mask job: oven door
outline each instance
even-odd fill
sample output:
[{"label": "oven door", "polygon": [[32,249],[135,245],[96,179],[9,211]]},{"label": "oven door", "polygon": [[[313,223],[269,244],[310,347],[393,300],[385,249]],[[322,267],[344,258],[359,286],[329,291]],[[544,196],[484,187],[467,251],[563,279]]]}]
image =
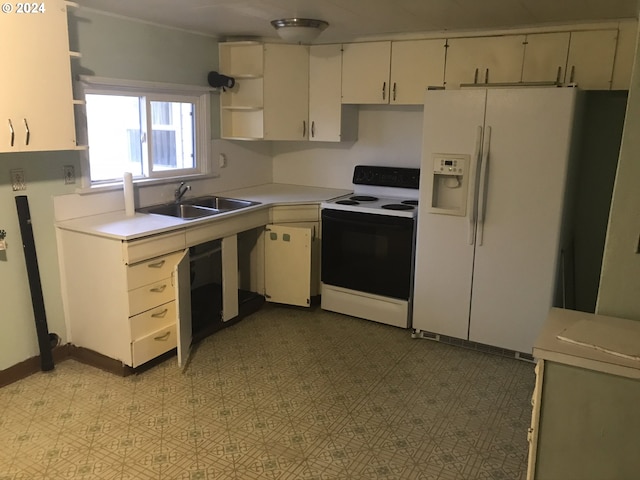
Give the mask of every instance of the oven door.
[{"label": "oven door", "polygon": [[321,274],[323,283],[362,292],[406,300],[410,297],[413,266],[414,230],[414,219],[410,218],[327,209],[322,209],[322,255]]}]

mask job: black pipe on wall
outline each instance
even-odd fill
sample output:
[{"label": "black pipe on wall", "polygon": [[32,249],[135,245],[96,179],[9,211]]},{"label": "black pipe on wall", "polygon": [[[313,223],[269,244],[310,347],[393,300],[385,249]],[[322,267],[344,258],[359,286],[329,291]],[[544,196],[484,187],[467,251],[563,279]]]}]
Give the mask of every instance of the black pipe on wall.
[{"label": "black pipe on wall", "polygon": [[45,309],[34,238],[28,201],[27,196],[22,195],[15,197],[22,239],[34,314],[39,347],[40,351],[41,371],[51,371],[54,367],[53,357],[49,335]]}]

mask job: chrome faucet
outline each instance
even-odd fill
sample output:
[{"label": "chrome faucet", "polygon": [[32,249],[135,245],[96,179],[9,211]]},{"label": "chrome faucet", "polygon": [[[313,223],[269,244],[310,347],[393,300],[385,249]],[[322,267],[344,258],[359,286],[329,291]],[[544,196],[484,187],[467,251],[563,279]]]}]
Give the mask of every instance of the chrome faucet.
[{"label": "chrome faucet", "polygon": [[175,190],[174,195],[175,201],[176,203],[180,201],[186,193],[187,191],[191,190],[191,186],[190,185],[186,185],[185,182],[181,182],[177,189]]}]

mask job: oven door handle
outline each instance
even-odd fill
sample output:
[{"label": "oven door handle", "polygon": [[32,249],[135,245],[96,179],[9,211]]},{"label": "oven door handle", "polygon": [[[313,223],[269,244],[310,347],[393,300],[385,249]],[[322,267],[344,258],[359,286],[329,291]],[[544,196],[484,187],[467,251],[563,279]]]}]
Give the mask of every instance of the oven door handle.
[{"label": "oven door handle", "polygon": [[[401,224],[385,223],[373,221],[364,221],[356,219],[349,218],[347,219],[334,216],[325,209],[323,212],[322,218],[323,222],[329,221],[339,223],[345,225],[356,225],[368,227],[383,227],[388,229],[399,230],[410,230],[412,226],[405,224]],[[397,217],[400,218],[407,218],[405,217]]]}]

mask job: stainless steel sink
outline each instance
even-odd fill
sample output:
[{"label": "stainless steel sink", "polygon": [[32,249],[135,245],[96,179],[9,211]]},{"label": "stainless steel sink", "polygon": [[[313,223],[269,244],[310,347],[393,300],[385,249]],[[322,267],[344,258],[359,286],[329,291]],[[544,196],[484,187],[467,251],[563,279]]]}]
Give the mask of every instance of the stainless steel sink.
[{"label": "stainless steel sink", "polygon": [[211,216],[226,212],[240,209],[259,204],[258,202],[215,196],[203,196],[190,199],[186,199],[178,203],[173,203],[157,205],[142,208],[137,211],[144,213],[171,216],[184,219],[193,219]]},{"label": "stainless steel sink", "polygon": [[259,202],[256,202],[232,198],[215,196],[203,196],[188,200],[183,203],[188,203],[196,206],[216,209],[222,211],[227,211],[240,209],[259,204]]},{"label": "stainless steel sink", "polygon": [[208,208],[204,208],[194,205],[183,203],[174,203],[170,204],[157,205],[140,209],[139,211],[143,213],[157,214],[176,217],[186,219],[193,219],[215,215],[220,213],[219,210]]}]

